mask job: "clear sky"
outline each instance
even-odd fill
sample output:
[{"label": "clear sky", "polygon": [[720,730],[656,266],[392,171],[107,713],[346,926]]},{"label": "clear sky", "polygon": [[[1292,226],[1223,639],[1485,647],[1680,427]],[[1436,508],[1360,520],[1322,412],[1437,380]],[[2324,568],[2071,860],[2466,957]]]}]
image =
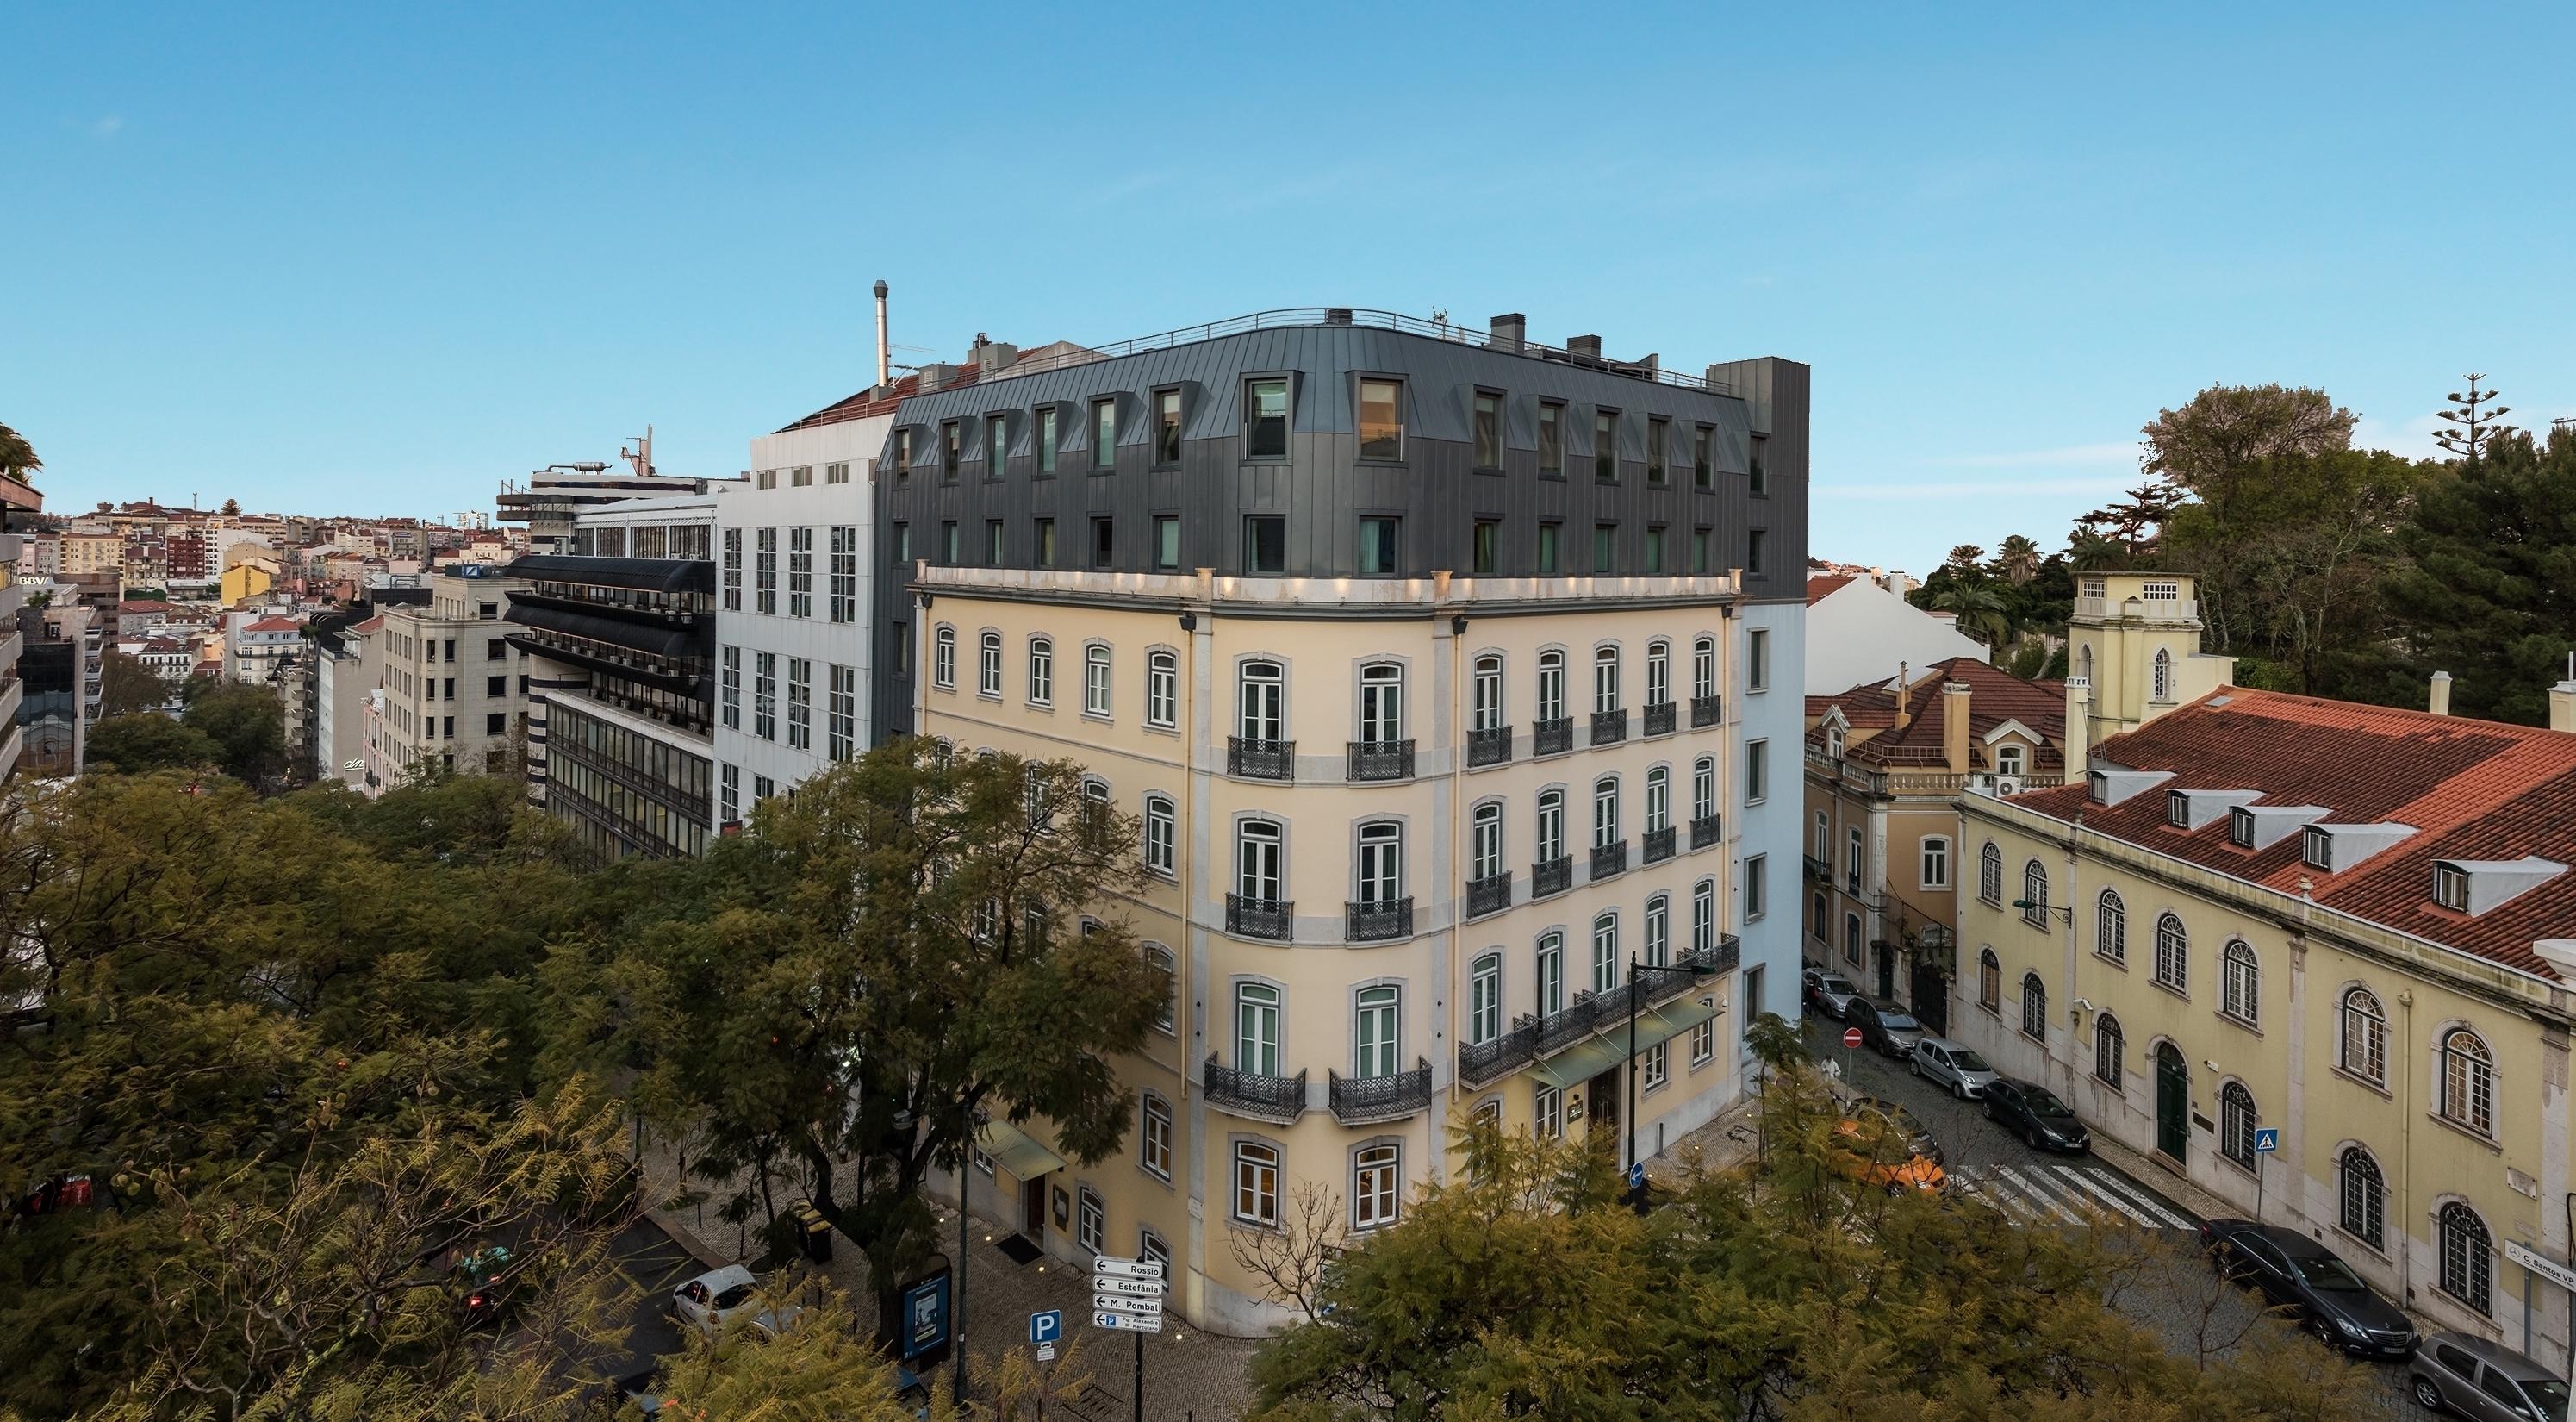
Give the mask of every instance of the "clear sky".
[{"label": "clear sky", "polygon": [[1926,570],[1952,542],[2064,536],[2067,520],[2134,476],[2136,427],[2210,381],[2317,383],[2367,416],[2363,438],[2414,451],[2461,371],[2486,371],[2522,415],[2576,412],[2576,8],[2075,6],[1112,6],[684,6],[23,5],[0,17],[0,418],[34,441],[53,509],[145,496],[311,512],[430,514],[489,506],[501,480],[556,461],[605,458],[652,421],[666,473],[735,473],[749,439],[869,382],[869,283],[892,282],[899,359],[958,358],[971,339],[1108,341],[1275,306],[1349,304],[1464,320],[1523,310],[1539,340],[1597,331],[1611,353],[1692,369],[1709,360],[1775,353],[1815,366],[1816,554]]}]

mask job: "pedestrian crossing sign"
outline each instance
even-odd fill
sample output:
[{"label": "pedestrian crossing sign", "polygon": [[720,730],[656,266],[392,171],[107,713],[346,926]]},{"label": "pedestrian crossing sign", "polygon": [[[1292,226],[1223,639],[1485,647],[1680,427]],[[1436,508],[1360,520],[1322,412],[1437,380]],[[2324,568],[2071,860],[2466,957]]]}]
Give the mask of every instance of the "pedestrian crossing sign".
[{"label": "pedestrian crossing sign", "polygon": [[2278,1128],[2257,1128],[2254,1133],[2254,1151],[2258,1154],[2276,1153],[2278,1146]]}]

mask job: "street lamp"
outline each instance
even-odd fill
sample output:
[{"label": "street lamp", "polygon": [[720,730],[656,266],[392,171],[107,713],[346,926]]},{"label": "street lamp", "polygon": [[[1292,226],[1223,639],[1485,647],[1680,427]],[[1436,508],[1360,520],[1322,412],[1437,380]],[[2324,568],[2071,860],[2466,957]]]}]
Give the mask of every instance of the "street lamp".
[{"label": "street lamp", "polygon": [[2011,902],[2010,906],[2025,912],[2035,909],[2064,915],[2066,923],[2071,927],[2074,920],[2074,912],[2071,906],[2050,905],[2044,902],[2027,899],[2018,899]]},{"label": "street lamp", "polygon": [[[1712,976],[1716,969],[1711,965],[1695,960],[1678,966],[1645,965],[1632,952],[1628,982],[1628,1037],[1626,1071],[1626,1158],[1632,1170],[1640,1165],[1636,1150],[1637,1044],[1637,1019],[1640,1011],[1639,988],[1642,972],[1682,974],[1694,979]],[[1640,1215],[1646,1213],[1646,1194],[1641,1184],[1632,1188],[1633,1206]]]}]

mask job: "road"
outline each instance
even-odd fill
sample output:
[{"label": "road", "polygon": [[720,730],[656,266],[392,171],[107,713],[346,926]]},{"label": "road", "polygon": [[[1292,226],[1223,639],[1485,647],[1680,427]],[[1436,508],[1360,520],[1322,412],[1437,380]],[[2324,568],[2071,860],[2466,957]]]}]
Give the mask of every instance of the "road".
[{"label": "road", "polygon": [[[2195,1238],[2199,1219],[2192,1211],[2089,1154],[2072,1157],[2035,1150],[1985,1116],[1977,1103],[1957,1101],[1945,1089],[1910,1075],[1905,1065],[1862,1048],[1847,1052],[1841,1045],[1842,1025],[1811,1012],[1803,1024],[1807,1047],[1820,1060],[1837,1064],[1854,1090],[1903,1105],[1926,1125],[1945,1153],[1944,1169],[1959,1189],[1996,1207],[2026,1225],[2089,1229],[2106,1217],[2136,1226],[2145,1238],[2166,1247],[2147,1250],[2134,1274],[2121,1282],[2111,1298],[2115,1306],[2149,1327],[2179,1353],[2222,1356],[2248,1332],[2261,1310],[2251,1292],[2218,1282],[2199,1257]],[[2406,1395],[2407,1375],[2402,1365],[2365,1364],[2386,1386],[2386,1417],[2396,1422],[2424,1422],[2429,1417]]]}]

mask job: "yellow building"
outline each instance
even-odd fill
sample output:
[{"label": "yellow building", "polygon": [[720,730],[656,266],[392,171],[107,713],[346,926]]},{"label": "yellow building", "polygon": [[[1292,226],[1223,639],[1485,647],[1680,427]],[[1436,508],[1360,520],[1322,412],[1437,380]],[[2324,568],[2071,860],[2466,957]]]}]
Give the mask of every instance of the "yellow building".
[{"label": "yellow building", "polygon": [[[2216,686],[2171,709],[2211,661],[2176,650],[2181,618],[2143,615],[2117,592],[2074,630],[2107,687],[2091,722],[2140,726],[2095,748],[2085,783],[2007,798],[1970,793],[1961,824],[1979,876],[1960,906],[1963,965],[1950,1034],[1987,1053],[2001,1071],[2050,1084],[2093,1126],[2251,1215],[2309,1232],[2431,1325],[2480,1333],[2564,1368],[2568,1363],[2570,1160],[2567,1048],[2576,1016],[2576,683],[2552,689],[2553,729],[2542,730]],[[2188,607],[2188,583],[2162,602]]]}]

